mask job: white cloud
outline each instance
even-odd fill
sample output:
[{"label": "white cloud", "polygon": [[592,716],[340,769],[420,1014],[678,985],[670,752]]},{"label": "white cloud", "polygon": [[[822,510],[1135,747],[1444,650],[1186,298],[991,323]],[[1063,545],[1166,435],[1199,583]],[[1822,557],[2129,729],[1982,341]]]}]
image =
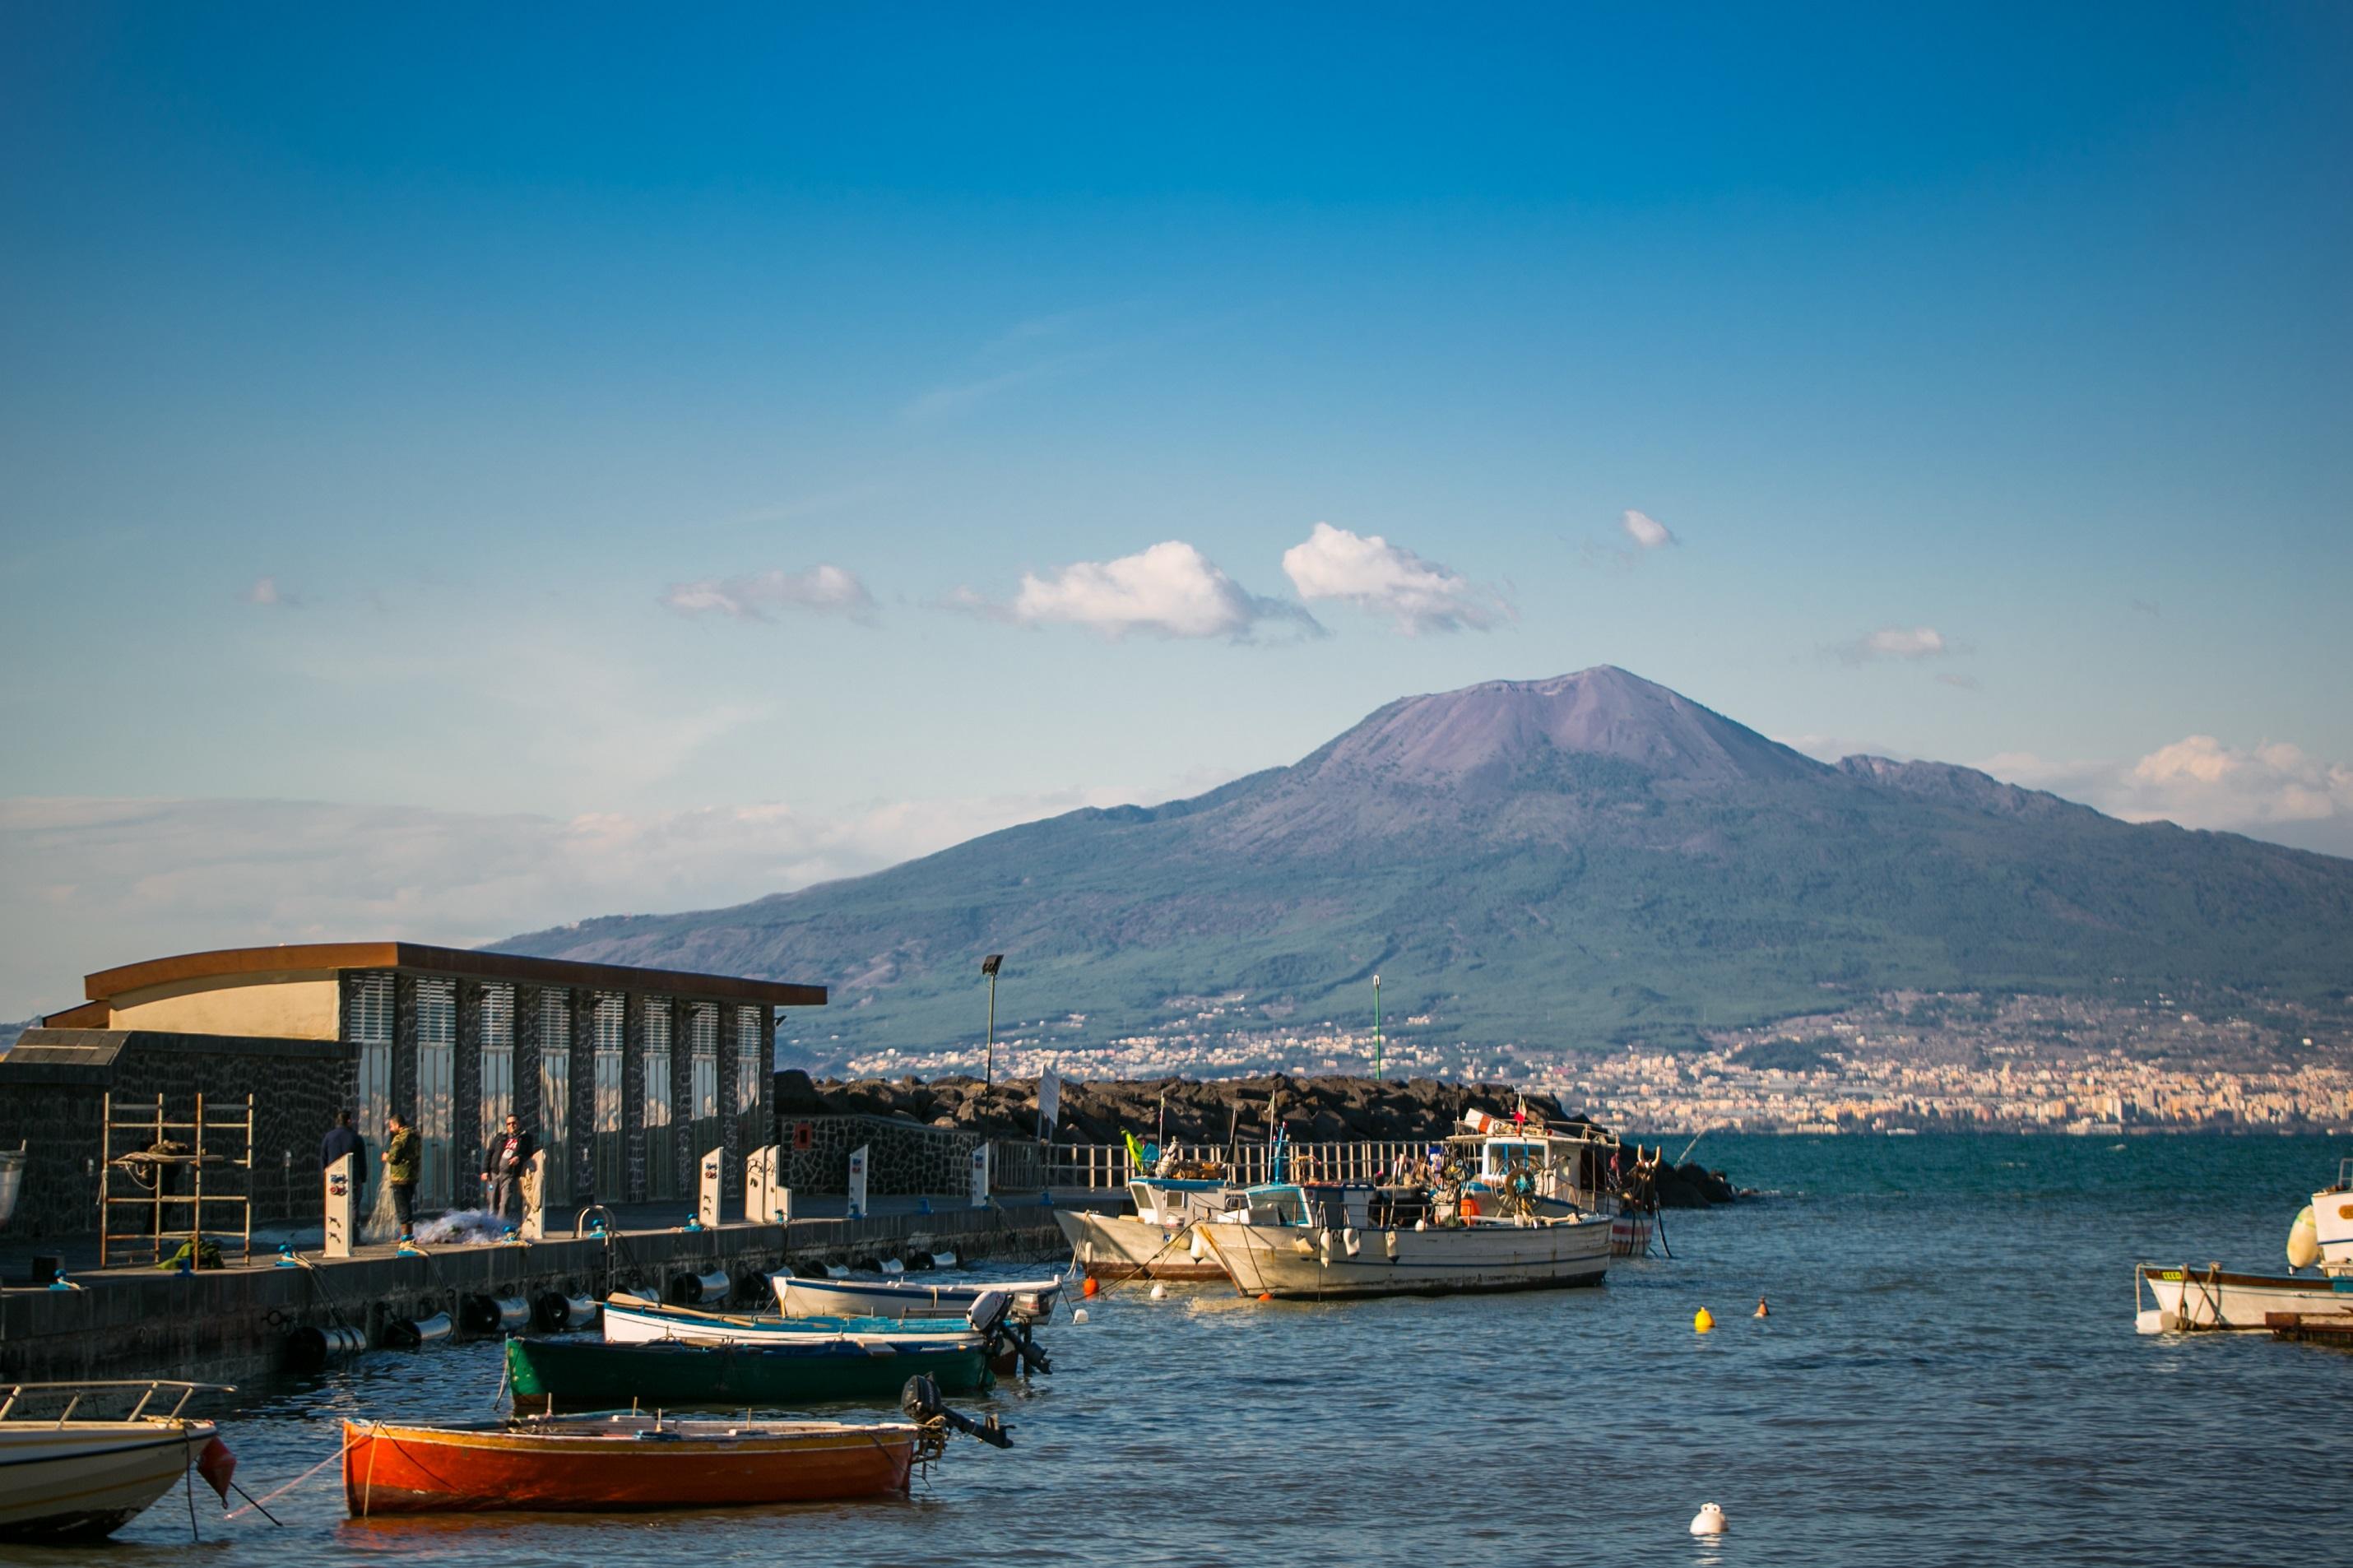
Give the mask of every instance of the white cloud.
[{"label": "white cloud", "polygon": [[1304,632],[1321,634],[1322,626],[1300,606],[1250,594],[1190,543],[1167,540],[1135,554],[1103,563],[1076,563],[1042,575],[1026,572],[1011,603],[999,605],[964,586],[952,591],[939,603],[945,607],[1026,625],[1059,623],[1087,626],[1112,639],[1134,633],[1169,638],[1218,637],[1247,640],[1262,623],[1287,623]]},{"label": "white cloud", "polygon": [[2094,760],[2052,763],[2028,752],[2002,753],[1982,764],[1985,771],[2020,784],[2048,789],[2129,821],[2168,820],[2186,827],[2234,831],[2337,854],[2353,854],[2353,766],[2314,760],[2295,744],[2265,742],[2247,750],[2232,748],[2212,736],[2193,734],[2157,749],[2131,763]]},{"label": "white cloud", "polygon": [[259,578],[240,595],[244,602],[259,606],[290,608],[300,608],[301,602],[300,597],[281,588],[274,575],[264,574]]},{"label": "white cloud", "polygon": [[1648,551],[1675,544],[1680,542],[1669,529],[1639,510],[1628,509],[1622,514],[1621,525],[1625,532],[1640,550]]},{"label": "white cloud", "polygon": [[1962,650],[1932,626],[1921,626],[1913,627],[1885,626],[1831,649],[1844,663],[1854,664],[1886,659],[1914,661],[1947,656]]},{"label": "white cloud", "polygon": [[822,563],[802,574],[774,570],[754,575],[673,584],[661,598],[666,605],[688,616],[714,612],[739,619],[766,620],[769,608],[841,616],[859,620],[871,620],[876,606],[872,595],[855,574],[828,563]]},{"label": "white cloud", "polygon": [[1511,606],[1456,573],[1376,535],[1365,537],[1318,521],[1306,540],[1283,552],[1282,566],[1303,599],[1340,600],[1388,618],[1405,634],[1489,629],[1512,617]]},{"label": "white cloud", "polygon": [[464,947],[599,914],[722,906],[897,863],[999,828],[1078,808],[1165,798],[1129,789],[1082,787],[1015,795],[904,801],[823,816],[773,803],[643,815],[597,813],[565,819],[332,803],[239,799],[22,798],[0,802],[0,856],[16,895],[0,902],[0,1020],[78,1003],[82,974],[112,964],[182,952],[283,942],[396,938]]}]

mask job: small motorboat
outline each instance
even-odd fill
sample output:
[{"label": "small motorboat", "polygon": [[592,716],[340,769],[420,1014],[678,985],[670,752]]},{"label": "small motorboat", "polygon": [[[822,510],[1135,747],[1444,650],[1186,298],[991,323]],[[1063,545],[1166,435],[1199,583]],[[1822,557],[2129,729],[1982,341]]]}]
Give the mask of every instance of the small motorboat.
[{"label": "small motorboat", "polygon": [[667,1305],[617,1292],[604,1302],[603,1338],[609,1344],[681,1342],[688,1343],[746,1343],[842,1341],[865,1345],[881,1343],[905,1348],[982,1339],[983,1331],[971,1318],[788,1317],[722,1313]]},{"label": "small motorboat", "polygon": [[928,1378],[915,1377],[901,1392],[904,1421],[860,1424],[813,1420],[681,1419],[637,1412],[571,1418],[527,1417],[448,1426],[346,1420],[342,1458],[347,1509],[352,1518],[456,1511],[599,1511],[832,1501],[907,1493],[913,1467],[939,1457],[952,1430],[963,1431],[996,1447],[1010,1447],[1007,1430],[995,1417],[981,1423],[945,1409]]},{"label": "small motorboat", "polygon": [[[2136,1265],[2137,1331],[2146,1334],[2203,1330],[2261,1331],[2275,1326],[2266,1321],[2274,1314],[2353,1322],[2353,1158],[2341,1162],[2335,1185],[2312,1194],[2310,1205],[2292,1224],[2286,1252],[2292,1274],[2268,1275],[2226,1271],[2215,1263],[2203,1268]],[[2141,1306],[2144,1291],[2156,1306]]]},{"label": "small motorboat", "polygon": [[1050,1363],[1033,1340],[1030,1323],[1014,1320],[1008,1296],[983,1290],[959,1317],[924,1318],[862,1317],[784,1317],[719,1313],[660,1304],[621,1293],[606,1301],[604,1336],[608,1344],[673,1342],[702,1345],[737,1344],[849,1343],[876,1354],[978,1346],[997,1373],[1008,1374],[1025,1366],[1035,1372],[1051,1373]]},{"label": "small motorboat", "polygon": [[1058,1278],[1007,1282],[976,1281],[953,1285],[899,1280],[818,1279],[779,1273],[771,1279],[781,1312],[785,1317],[871,1316],[903,1318],[933,1318],[964,1314],[983,1293],[999,1292],[1010,1300],[1014,1319],[1031,1322],[1050,1317],[1064,1282]]},{"label": "small motorboat", "polygon": [[[0,1541],[52,1543],[104,1539],[176,1486],[218,1436],[216,1424],[184,1414],[195,1394],[235,1392],[226,1386],[166,1380],[12,1384],[0,1397]],[[127,1404],[128,1412],[103,1415],[100,1411]]]}]

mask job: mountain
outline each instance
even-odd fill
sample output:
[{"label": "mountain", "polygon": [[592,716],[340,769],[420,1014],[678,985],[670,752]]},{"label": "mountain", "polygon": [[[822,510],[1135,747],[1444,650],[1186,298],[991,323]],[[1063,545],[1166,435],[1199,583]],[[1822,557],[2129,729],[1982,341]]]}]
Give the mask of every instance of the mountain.
[{"label": "mountain", "polygon": [[1697,1025],[1762,1021],[1888,988],[2144,993],[2154,987],[2225,987],[2313,997],[2341,984],[2353,940],[2353,861],[2165,824],[2134,825],[1951,764],[1858,757],[1827,766],[1626,670],[1603,667],[1545,681],[1500,681],[1392,702],[1303,759],[1160,807],[1091,809],[1003,830],[881,872],[710,912],[596,919],[501,943],[506,951],[792,978],[834,987],[820,1029],[832,1057],[884,1045],[931,1049],[976,1034],[978,957],[1007,952],[1003,1018],[1050,1019],[1056,1045],[1083,1046],[1157,1028],[1240,993],[1216,1028],[1360,1019],[1378,972],[1389,1016],[1424,1037],[1550,1047],[1688,1040]]}]

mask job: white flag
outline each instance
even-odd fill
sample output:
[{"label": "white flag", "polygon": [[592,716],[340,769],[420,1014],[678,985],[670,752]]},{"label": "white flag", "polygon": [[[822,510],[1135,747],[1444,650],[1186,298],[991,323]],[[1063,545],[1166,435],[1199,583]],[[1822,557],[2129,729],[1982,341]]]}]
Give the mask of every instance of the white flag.
[{"label": "white flag", "polygon": [[1039,1141],[1050,1142],[1059,1115],[1061,1085],[1058,1074],[1050,1068],[1042,1072],[1039,1082]]}]

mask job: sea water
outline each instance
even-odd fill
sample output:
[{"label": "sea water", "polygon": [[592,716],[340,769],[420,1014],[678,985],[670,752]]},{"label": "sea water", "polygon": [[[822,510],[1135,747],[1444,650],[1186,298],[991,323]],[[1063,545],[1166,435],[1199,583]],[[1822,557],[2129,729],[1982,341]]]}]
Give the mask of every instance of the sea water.
[{"label": "sea water", "polygon": [[[965,1405],[997,1411],[1016,1428],[1010,1453],[959,1440],[909,1500],[692,1514],[348,1521],[334,1467],[270,1504],[283,1530],[249,1512],[229,1522],[199,1482],[194,1553],[186,1502],[177,1492],[123,1531],[108,1563],[827,1563],[1409,1564],[2242,1563],[2353,1561],[2353,1353],[2245,1335],[2137,1337],[2130,1292],[2135,1260],[2277,1268],[2289,1223],[2353,1139],[1972,1136],[1761,1138],[1710,1134],[1694,1156],[1767,1194],[1731,1207],[1665,1217],[1672,1258],[1619,1264],[1599,1289],[1322,1305],[1245,1301],[1227,1288],[1117,1289],[1046,1332],[1056,1372]],[[225,1422],[244,1486],[259,1494],[334,1453],[342,1416],[465,1420],[491,1415],[501,1360],[493,1344],[375,1353],[325,1376],[248,1389]],[[1687,1524],[1704,1501],[1725,1509],[1729,1534],[1696,1541]],[[18,1560],[91,1562],[90,1554],[17,1552]]]}]

